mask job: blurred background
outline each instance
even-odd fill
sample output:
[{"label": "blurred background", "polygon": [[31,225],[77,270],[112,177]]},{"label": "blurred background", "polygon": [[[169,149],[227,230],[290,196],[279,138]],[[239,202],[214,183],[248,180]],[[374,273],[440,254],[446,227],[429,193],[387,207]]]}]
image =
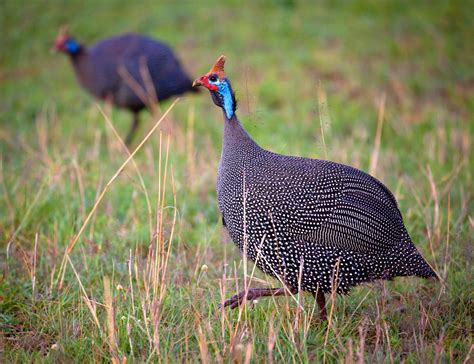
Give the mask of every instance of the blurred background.
[{"label": "blurred background", "polygon": [[[22,3],[8,0],[0,2],[0,240],[0,354],[8,361],[40,360],[99,360],[125,357],[139,361],[159,357],[173,361],[244,359],[269,360],[275,347],[274,360],[342,360],[350,354],[348,339],[373,361],[395,360],[463,362],[472,348],[472,179],[473,163],[471,153],[474,128],[474,7],[471,1],[267,1],[243,3],[239,1],[33,1]],[[75,39],[86,45],[114,35],[135,31],[169,43],[192,79],[206,73],[219,55],[227,55],[226,70],[239,102],[238,115],[251,136],[263,147],[279,153],[335,160],[373,173],[395,193],[412,239],[447,283],[441,287],[414,279],[399,280],[371,291],[370,287],[359,287],[350,298],[337,298],[334,325],[326,337],[326,329],[307,329],[296,322],[292,312],[272,300],[247,313],[241,323],[233,311],[212,319],[223,285],[231,295],[236,283],[221,279],[223,275],[241,276],[239,251],[227,239],[220,225],[214,186],[221,145],[222,116],[206,92],[182,96],[158,131],[135,157],[136,167],[128,166],[109,190],[63,269],[64,250],[85,220],[102,188],[128,156],[102,115],[96,101],[78,85],[69,58],[51,50],[60,26],[66,24]],[[157,219],[162,219],[162,248],[170,248],[168,265],[163,269],[162,294],[137,296],[149,282],[139,274],[130,276],[130,262],[147,268]],[[110,118],[121,137],[129,129],[130,113],[112,108]],[[111,277],[112,303],[117,321],[111,327],[101,302],[110,298],[102,283]],[[157,120],[145,111],[135,141],[136,146]],[[145,328],[146,317],[139,316],[141,298],[153,328]],[[376,142],[377,120],[382,118],[380,144]],[[158,302],[160,315],[155,316],[149,302]],[[271,327],[275,336],[271,347],[268,333]],[[371,167],[374,152],[378,153],[378,163]],[[160,105],[165,111],[172,99]],[[361,342],[361,326],[366,334]]]}]

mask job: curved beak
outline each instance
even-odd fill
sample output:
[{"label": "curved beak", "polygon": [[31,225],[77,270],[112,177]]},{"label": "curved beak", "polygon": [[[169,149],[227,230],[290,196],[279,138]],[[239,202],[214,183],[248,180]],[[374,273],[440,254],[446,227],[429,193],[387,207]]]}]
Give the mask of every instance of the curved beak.
[{"label": "curved beak", "polygon": [[192,86],[193,87],[202,86],[203,84],[201,80],[201,78],[198,78],[194,80]]}]

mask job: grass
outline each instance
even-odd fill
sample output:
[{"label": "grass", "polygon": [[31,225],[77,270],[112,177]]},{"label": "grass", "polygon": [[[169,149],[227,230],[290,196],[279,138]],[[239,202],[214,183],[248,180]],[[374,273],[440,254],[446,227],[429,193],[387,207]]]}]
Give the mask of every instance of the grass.
[{"label": "grass", "polygon": [[[75,1],[35,1],[18,7],[14,1],[2,2],[0,72],[2,95],[0,102],[0,360],[4,362],[127,361],[197,362],[469,362],[473,355],[473,221],[472,145],[474,128],[473,11],[470,2],[321,2],[316,5],[295,1],[277,1],[243,6],[238,2],[188,3],[179,7],[171,2],[145,2],[138,4],[120,0],[99,3]],[[110,124],[94,101],[78,87],[67,59],[49,51],[59,25],[66,23],[86,43],[124,31],[143,32],[165,40],[177,50],[190,74],[201,75],[221,53],[227,56],[227,70],[240,101],[239,116],[257,143],[279,153],[327,158],[372,172],[394,191],[413,241],[444,280],[442,284],[411,278],[357,287],[348,297],[327,297],[332,312],[330,324],[317,323],[314,299],[307,295],[261,300],[253,309],[219,310],[218,304],[249,282],[253,286],[279,286],[244,262],[220,225],[214,186],[221,141],[222,119],[207,95],[182,97],[161,125],[109,187],[69,255],[64,252],[77,235],[101,192],[129,155],[114,132],[124,136],[131,118],[125,111],[111,110]],[[139,141],[160,117],[144,113]]]}]

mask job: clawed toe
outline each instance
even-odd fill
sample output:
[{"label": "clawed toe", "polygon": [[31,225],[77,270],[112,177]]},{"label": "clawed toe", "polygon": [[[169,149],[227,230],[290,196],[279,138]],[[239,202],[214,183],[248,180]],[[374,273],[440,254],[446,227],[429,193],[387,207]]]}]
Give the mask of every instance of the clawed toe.
[{"label": "clawed toe", "polygon": [[239,293],[224,301],[223,306],[224,308],[230,306],[230,309],[234,309],[238,307],[240,305],[244,303],[244,295],[241,293]]},{"label": "clawed toe", "polygon": [[296,293],[296,290],[292,289],[284,288],[252,288],[245,291],[243,291],[233,296],[229,299],[225,300],[223,304],[218,306],[220,308],[224,308],[228,306],[232,309],[234,309],[244,304],[248,301],[250,301],[253,308],[253,301],[259,297],[274,296],[278,296],[292,294]]},{"label": "clawed toe", "polygon": [[224,303],[219,305],[219,308],[226,307],[230,306],[230,309],[234,309],[246,303],[246,301],[250,301],[253,300],[253,296],[252,291],[248,291],[246,299],[245,296],[245,292],[241,292],[224,301]]}]

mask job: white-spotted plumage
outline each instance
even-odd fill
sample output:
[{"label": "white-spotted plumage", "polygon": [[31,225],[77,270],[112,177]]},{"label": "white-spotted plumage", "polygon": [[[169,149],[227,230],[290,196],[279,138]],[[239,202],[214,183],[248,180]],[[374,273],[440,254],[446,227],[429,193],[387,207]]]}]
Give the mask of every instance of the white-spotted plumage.
[{"label": "white-spotted plumage", "polygon": [[247,255],[266,273],[284,280],[288,286],[299,287],[299,280],[304,291],[316,292],[318,288],[326,292],[336,289],[340,293],[347,293],[353,285],[378,279],[390,279],[396,276],[416,275],[422,277],[437,277],[414,246],[406,230],[395,199],[391,193],[380,181],[357,169],[328,161],[280,155],[261,148],[249,137],[235,115],[225,121],[223,149],[218,173],[217,188],[219,207],[224,223],[236,245],[243,251],[245,242]]}]

